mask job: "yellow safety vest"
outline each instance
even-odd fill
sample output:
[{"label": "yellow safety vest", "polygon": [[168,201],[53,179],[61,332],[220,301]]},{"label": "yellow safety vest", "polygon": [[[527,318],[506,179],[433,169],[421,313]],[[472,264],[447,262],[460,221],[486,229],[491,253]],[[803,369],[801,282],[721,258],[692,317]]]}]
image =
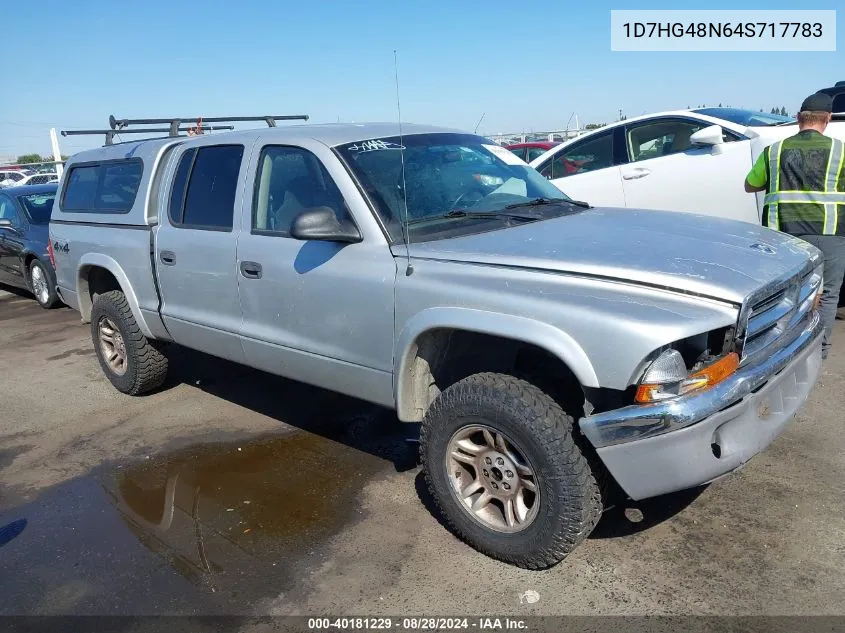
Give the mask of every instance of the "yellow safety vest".
[{"label": "yellow safety vest", "polygon": [[845,215],[840,219],[840,215],[845,213],[845,146],[842,141],[813,132],[801,132],[796,135],[775,143],[765,150],[768,164],[768,184],[764,202],[764,225],[794,235],[816,234],[845,236]]}]

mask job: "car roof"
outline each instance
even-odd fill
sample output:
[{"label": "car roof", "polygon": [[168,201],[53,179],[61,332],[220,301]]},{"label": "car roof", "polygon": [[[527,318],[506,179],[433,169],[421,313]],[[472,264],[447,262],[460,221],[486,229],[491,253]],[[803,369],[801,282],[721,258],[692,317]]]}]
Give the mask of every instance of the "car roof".
[{"label": "car roof", "polygon": [[[211,136],[221,143],[247,143],[258,138],[277,137],[279,141],[296,142],[307,140],[315,140],[331,147],[362,140],[399,136],[399,126],[397,122],[375,122],[373,123],[343,123],[288,125],[270,128],[266,127],[224,132],[215,132]],[[72,159],[74,163],[132,157],[141,154],[146,155],[155,154],[164,146],[176,143],[187,145],[204,143],[210,135],[199,135],[133,140],[83,151],[74,155]],[[410,135],[430,133],[454,133],[469,134],[464,130],[402,122],[402,135]]]},{"label": "car roof", "polygon": [[58,183],[47,183],[45,184],[15,186],[7,187],[0,190],[4,193],[8,193],[15,196],[50,193],[54,193],[57,191]]}]

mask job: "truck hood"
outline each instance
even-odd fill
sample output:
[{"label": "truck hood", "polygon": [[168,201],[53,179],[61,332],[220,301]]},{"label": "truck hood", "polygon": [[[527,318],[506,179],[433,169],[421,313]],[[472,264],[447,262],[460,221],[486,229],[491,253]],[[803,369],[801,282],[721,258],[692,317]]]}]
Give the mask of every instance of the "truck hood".
[{"label": "truck hood", "polygon": [[[468,236],[411,244],[410,256],[418,258],[530,269],[597,277],[654,286],[740,304],[751,293],[772,280],[795,274],[807,264],[808,258],[819,259],[819,251],[804,241],[782,233],[749,223],[687,213],[615,208],[594,208],[559,218]],[[404,255],[404,247],[394,245],[394,255]]]}]

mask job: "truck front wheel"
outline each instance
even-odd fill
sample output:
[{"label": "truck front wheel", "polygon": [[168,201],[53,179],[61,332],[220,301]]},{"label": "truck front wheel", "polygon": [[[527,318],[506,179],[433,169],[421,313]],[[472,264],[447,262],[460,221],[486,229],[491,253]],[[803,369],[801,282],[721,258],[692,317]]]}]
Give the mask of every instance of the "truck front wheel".
[{"label": "truck front wheel", "polygon": [[588,462],[572,438],[573,421],[554,400],[534,385],[509,375],[481,372],[459,381],[442,392],[430,408],[422,424],[420,451],[429,490],[446,523],[457,536],[486,555],[524,568],[543,569],[558,563],[589,535],[601,516],[602,504],[599,486]]},{"label": "truck front wheel", "polygon": [[141,331],[122,292],[118,291],[109,291],[95,297],[91,313],[91,333],[97,356],[102,369],[111,382],[119,391],[131,395],[138,395],[159,387],[164,381],[167,373],[168,363],[167,358],[153,341],[148,340]]}]

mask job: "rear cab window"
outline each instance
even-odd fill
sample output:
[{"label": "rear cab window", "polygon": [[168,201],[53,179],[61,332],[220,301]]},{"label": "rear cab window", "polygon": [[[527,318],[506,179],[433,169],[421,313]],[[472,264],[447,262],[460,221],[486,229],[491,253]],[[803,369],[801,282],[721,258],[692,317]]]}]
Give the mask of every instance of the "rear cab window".
[{"label": "rear cab window", "polygon": [[66,212],[83,213],[126,214],[131,210],[138,192],[143,172],[143,164],[140,159],[134,158],[75,165],[71,166],[68,173],[61,200],[61,211]]}]

